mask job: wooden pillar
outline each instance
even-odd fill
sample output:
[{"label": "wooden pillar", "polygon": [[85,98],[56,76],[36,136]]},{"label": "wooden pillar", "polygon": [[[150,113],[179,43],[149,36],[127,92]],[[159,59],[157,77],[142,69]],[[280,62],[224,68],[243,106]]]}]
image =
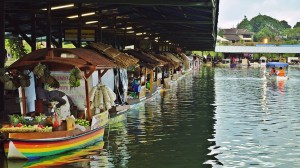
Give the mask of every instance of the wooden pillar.
[{"label": "wooden pillar", "polygon": [[58,48],[63,48],[62,43],[62,37],[63,31],[62,26],[63,22],[61,21],[60,20],[59,25],[58,39]]},{"label": "wooden pillar", "polygon": [[[5,63],[6,52],[5,47],[5,2],[6,1],[2,0],[0,2],[0,68],[3,68]],[[5,108],[4,99],[4,86],[2,82],[0,82],[0,119],[1,117],[0,122],[4,120],[4,106]]]},{"label": "wooden pillar", "polygon": [[31,38],[31,42],[33,42],[29,45],[31,45],[31,51],[35,51],[36,49],[36,14],[32,14],[32,23],[30,24],[32,24],[31,28],[32,26],[31,33],[32,31]]},{"label": "wooden pillar", "polygon": [[[100,42],[98,41],[102,42],[102,32],[101,23],[100,19],[101,21],[100,15],[99,13],[98,18],[97,28],[95,34],[96,34],[95,41],[96,42]],[[98,12],[101,13],[101,11]]]},{"label": "wooden pillar", "polygon": [[152,94],[153,86],[153,75],[154,77],[153,72],[153,68],[150,72],[150,91]]},{"label": "wooden pillar", "polygon": [[158,78],[157,80],[158,72],[158,67],[156,67],[155,70],[155,74],[154,78],[157,82]]},{"label": "wooden pillar", "polygon": [[92,118],[91,113],[90,105],[89,92],[89,87],[88,78],[84,78],[85,82],[85,86],[86,98],[86,103],[87,113],[87,117],[88,121],[91,121],[91,116]]},{"label": "wooden pillar", "polygon": [[52,25],[51,16],[51,3],[49,3],[47,9],[47,17],[48,21],[47,19],[48,24],[47,22],[48,26],[47,29],[46,44],[46,48],[51,48],[51,29]]},{"label": "wooden pillar", "polygon": [[21,87],[22,99],[21,97],[22,102],[23,114],[23,116],[26,116],[27,110],[26,98],[25,91],[24,87]]},{"label": "wooden pillar", "polygon": [[82,30],[82,24],[81,26],[82,22],[82,5],[83,4],[79,3],[78,8],[78,23],[77,38],[77,46],[75,47],[80,48],[81,48],[81,41],[82,43],[81,39],[82,40],[81,36],[82,32],[81,34]]},{"label": "wooden pillar", "polygon": [[164,65],[162,68],[162,79],[161,84],[164,84],[164,78],[165,80],[164,73],[166,71],[166,67]]}]

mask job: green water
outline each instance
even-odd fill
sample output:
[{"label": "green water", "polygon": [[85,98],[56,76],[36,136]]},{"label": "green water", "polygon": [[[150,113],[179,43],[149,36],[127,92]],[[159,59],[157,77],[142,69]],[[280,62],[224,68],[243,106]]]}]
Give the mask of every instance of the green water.
[{"label": "green water", "polygon": [[104,149],[98,149],[67,162],[61,161],[61,167],[97,167],[148,168],[189,168],[222,167],[300,167],[300,112],[299,108],[300,92],[299,88],[300,76],[300,69],[290,67],[287,72],[290,78],[288,81],[269,80],[266,75],[269,69],[253,68],[232,69],[228,68],[203,68],[199,71],[189,75],[172,84],[172,88],[136,106],[127,113],[127,122],[119,123],[106,128]]}]

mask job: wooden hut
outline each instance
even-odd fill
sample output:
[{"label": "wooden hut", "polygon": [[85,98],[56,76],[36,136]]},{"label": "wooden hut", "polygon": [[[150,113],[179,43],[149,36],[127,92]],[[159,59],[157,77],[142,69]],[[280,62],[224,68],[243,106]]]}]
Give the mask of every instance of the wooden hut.
[{"label": "wooden hut", "polygon": [[164,52],[163,55],[167,57],[173,61],[175,63],[176,67],[173,72],[172,76],[171,77],[172,80],[177,80],[178,78],[179,76],[180,78],[182,65],[183,64],[182,60],[181,60],[171,53],[167,52]]},{"label": "wooden hut", "polygon": [[[91,121],[91,115],[92,117],[90,106],[90,101],[89,94],[90,88],[88,79],[94,71],[98,70],[100,78],[106,71],[104,70],[116,67],[117,65],[104,57],[101,57],[99,53],[88,49],[80,48],[69,49],[59,48],[49,48],[51,49],[46,48],[46,49],[37,50],[28,54],[21,58],[11,65],[8,69],[11,71],[16,71],[21,72],[25,70],[29,70],[32,71],[36,65],[40,63],[46,65],[49,71],[63,71],[68,72],[72,69],[75,68],[79,69],[84,80],[85,85],[85,102],[87,115],[87,119]],[[24,88],[22,88],[22,94],[23,114],[26,115],[26,104]]]},{"label": "wooden hut", "polygon": [[[128,104],[127,106],[128,82],[127,69],[132,66],[135,66],[139,60],[136,58],[132,56],[122,52],[114,48],[110,45],[109,45],[99,42],[96,43],[92,42],[86,47],[88,48],[96,51],[105,56],[109,59],[113,61],[117,66],[117,67],[113,69],[109,69],[107,75],[104,75],[102,79],[101,78],[101,82],[109,84],[109,86],[113,89],[117,96],[117,105],[113,107],[110,111],[112,113],[123,111],[129,108]],[[111,78],[113,74],[114,78]]]},{"label": "wooden hut", "polygon": [[[139,59],[139,67],[136,68],[140,71],[140,75],[134,75],[138,78],[140,78],[140,83],[141,87],[138,98],[139,101],[154,94],[157,90],[157,86],[154,82],[154,78],[155,68],[159,66],[160,66],[161,62],[159,60],[152,56],[140,50],[126,50],[125,52],[133,56],[138,59]],[[134,100],[130,102],[132,103],[136,103],[136,101]],[[136,69],[136,73],[138,73],[137,71]]]}]

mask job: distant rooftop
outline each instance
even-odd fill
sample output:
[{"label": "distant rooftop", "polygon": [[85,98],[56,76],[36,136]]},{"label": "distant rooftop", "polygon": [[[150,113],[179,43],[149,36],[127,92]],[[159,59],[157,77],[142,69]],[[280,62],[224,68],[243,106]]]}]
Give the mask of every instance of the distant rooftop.
[{"label": "distant rooftop", "polygon": [[287,46],[281,45],[283,46],[216,46],[215,48],[215,52],[228,53],[300,53],[300,45],[291,45]]}]

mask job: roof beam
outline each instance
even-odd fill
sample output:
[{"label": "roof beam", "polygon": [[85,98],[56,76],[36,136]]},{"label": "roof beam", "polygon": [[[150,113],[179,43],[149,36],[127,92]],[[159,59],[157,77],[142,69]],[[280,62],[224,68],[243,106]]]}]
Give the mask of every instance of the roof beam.
[{"label": "roof beam", "polygon": [[[98,2],[104,4],[120,4],[135,5],[154,6],[152,5],[171,6],[201,6],[208,7],[212,6],[212,1],[210,0],[204,0],[200,1],[188,0],[182,1],[184,0],[125,0],[127,1],[121,0],[60,0],[61,3],[69,2],[78,3],[83,3]],[[25,0],[9,0],[12,1],[19,2],[19,1],[23,2]],[[27,1],[35,2],[38,0],[28,0]]]}]

